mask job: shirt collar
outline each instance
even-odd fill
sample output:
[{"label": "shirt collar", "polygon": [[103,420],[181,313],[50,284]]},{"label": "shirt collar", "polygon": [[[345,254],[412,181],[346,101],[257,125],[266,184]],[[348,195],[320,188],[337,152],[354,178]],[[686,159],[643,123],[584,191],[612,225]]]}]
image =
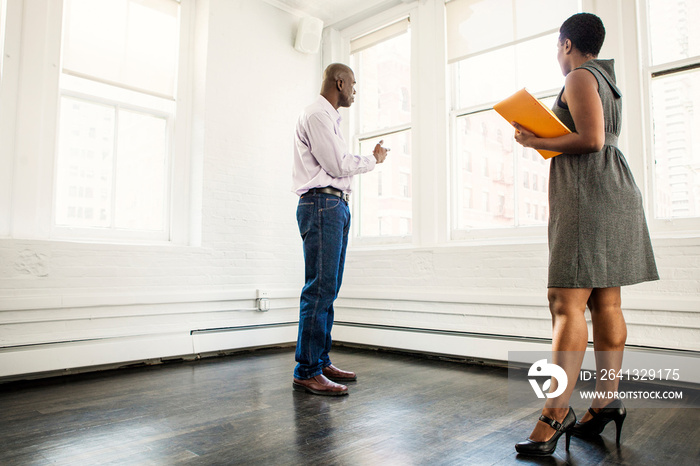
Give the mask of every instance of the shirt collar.
[{"label": "shirt collar", "polygon": [[340,113],[333,106],[323,95],[319,95],[318,102],[333,118],[335,118],[339,124],[342,119]]}]

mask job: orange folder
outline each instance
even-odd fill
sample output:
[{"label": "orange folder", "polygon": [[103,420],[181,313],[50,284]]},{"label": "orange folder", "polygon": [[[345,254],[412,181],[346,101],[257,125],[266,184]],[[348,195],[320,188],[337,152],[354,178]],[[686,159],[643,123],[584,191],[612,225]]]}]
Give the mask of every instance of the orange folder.
[{"label": "orange folder", "polygon": [[[510,123],[515,122],[519,124],[539,137],[546,137],[548,138],[562,136],[571,132],[556,116],[553,112],[532,95],[526,89],[522,89],[511,96],[494,105],[494,110]],[[548,159],[560,154],[559,152],[544,150],[538,150],[544,159]]]}]

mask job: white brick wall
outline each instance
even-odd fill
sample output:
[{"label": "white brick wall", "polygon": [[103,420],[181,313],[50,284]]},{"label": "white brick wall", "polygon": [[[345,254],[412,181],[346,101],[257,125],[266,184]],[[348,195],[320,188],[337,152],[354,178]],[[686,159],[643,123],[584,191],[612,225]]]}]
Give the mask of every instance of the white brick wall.
[{"label": "white brick wall", "polygon": [[[548,253],[546,243],[529,245],[444,247],[432,249],[352,250],[348,255],[344,284],[336,310],[336,321],[445,330],[520,337],[551,338],[551,325],[546,296],[547,264]],[[700,351],[700,239],[658,239],[653,242],[661,280],[622,288],[623,308],[629,328],[627,344],[637,346]]]}]

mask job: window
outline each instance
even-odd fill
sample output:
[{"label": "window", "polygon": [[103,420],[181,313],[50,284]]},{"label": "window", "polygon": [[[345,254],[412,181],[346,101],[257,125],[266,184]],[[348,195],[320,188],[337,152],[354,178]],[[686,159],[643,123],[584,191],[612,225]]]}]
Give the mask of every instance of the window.
[{"label": "window", "polygon": [[467,188],[463,190],[463,200],[465,208],[470,209],[474,208],[473,207],[472,194],[472,190],[471,188]]},{"label": "window", "polygon": [[57,236],[72,235],[103,238],[133,237],[164,240],[170,239],[171,184],[173,165],[173,143],[179,64],[181,4],[175,0],[113,0],[109,2],[95,2],[91,0],[64,0],[61,74],[59,80],[58,144],[55,175],[54,231]]},{"label": "window", "polygon": [[400,191],[400,195],[406,198],[410,198],[411,196],[410,190],[411,186],[410,175],[409,173],[400,173],[399,175]]},{"label": "window", "polygon": [[648,50],[646,56],[646,74],[651,95],[651,123],[653,138],[653,175],[654,203],[653,212],[656,219],[700,218],[700,145],[697,141],[697,134],[700,127],[700,31],[697,26],[700,21],[700,2],[693,0],[646,0],[646,6]]},{"label": "window", "polygon": [[350,41],[350,64],[355,73],[357,84],[356,102],[351,110],[351,129],[360,154],[370,155],[374,147],[380,140],[384,140],[384,146],[390,148],[390,163],[381,164],[373,171],[356,178],[355,193],[353,197],[354,235],[358,237],[407,237],[411,235],[412,202],[411,193],[411,173],[412,169],[411,144],[411,39],[409,18],[405,18],[367,34],[355,38]]},{"label": "window", "polygon": [[2,78],[4,73],[4,69],[3,64],[5,54],[4,49],[6,29],[6,0],[0,0],[0,82],[2,82]]},{"label": "window", "polygon": [[[546,204],[546,194],[531,188],[530,177],[540,185],[548,180],[548,166],[535,150],[525,149],[513,141],[513,128],[491,109],[493,104],[524,87],[550,106],[564,82],[556,58],[556,44],[559,26],[567,18],[578,11],[578,0],[544,0],[536,2],[518,0],[453,0],[446,4],[448,61],[451,87],[453,142],[450,152],[452,156],[452,237],[459,239],[476,229],[508,228],[544,224],[547,216],[533,216],[532,205]],[[483,202],[476,208],[465,205],[464,190],[481,190]],[[471,172],[464,169],[468,162],[482,169]],[[469,153],[473,161],[464,160]],[[489,171],[489,165],[499,169]],[[488,201],[492,196],[498,203]],[[525,203],[525,195],[532,198]]]}]

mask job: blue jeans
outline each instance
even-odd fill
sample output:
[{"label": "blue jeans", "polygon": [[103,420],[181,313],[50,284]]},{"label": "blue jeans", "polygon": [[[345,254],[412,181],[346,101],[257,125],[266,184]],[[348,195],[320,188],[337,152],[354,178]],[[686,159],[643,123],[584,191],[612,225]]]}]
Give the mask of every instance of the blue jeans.
[{"label": "blue jeans", "polygon": [[305,284],[302,290],[300,301],[300,314],[295,359],[297,363],[293,376],[298,379],[307,379],[321,374],[323,368],[332,364],[328,355],[331,348],[331,332],[334,316],[333,304],[338,294],[342,280],[350,222],[350,212],[346,202],[335,196],[323,193],[304,194],[299,201],[297,212],[297,218],[299,229],[303,242],[305,265]]}]

